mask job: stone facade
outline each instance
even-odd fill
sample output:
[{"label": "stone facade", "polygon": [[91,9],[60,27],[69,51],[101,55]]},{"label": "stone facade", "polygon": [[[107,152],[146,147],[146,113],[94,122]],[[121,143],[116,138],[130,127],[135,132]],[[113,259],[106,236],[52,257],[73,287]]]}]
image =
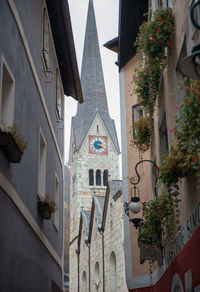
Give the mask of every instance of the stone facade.
[{"label": "stone facade", "polygon": [[[76,116],[72,118],[72,123],[69,162],[71,167],[70,218],[70,291],[101,291],[109,286],[107,278],[110,272],[109,262],[111,252],[113,252],[113,263],[117,258],[117,273],[120,273],[120,268],[123,267],[123,251],[121,248],[123,232],[121,216],[114,226],[110,229],[109,219],[105,219],[108,223],[108,227],[102,229],[102,221],[107,211],[108,200],[105,195],[106,194],[108,182],[119,179],[119,146],[114,122],[109,115],[99,48],[94,11],[93,1],[89,0],[89,4],[84,48],[81,78],[84,100],[82,105],[78,104]],[[123,209],[122,198],[120,197],[113,205],[113,216],[121,214]],[[91,144],[94,139],[99,139],[103,144],[99,147]],[[104,267],[105,271],[103,274],[103,261],[105,261]],[[102,256],[103,249],[102,243],[104,247],[104,256]],[[121,282],[115,285],[122,286]]]},{"label": "stone facade", "polygon": [[[87,225],[83,218],[84,210],[81,216],[80,226],[83,226],[79,230],[79,244],[78,248],[79,252],[79,275],[80,291],[105,291],[109,292],[119,291],[123,292],[127,291],[125,280],[124,250],[123,233],[123,198],[121,190],[121,181],[111,181],[107,190],[106,196],[102,197],[94,196],[92,204],[92,208],[90,214],[90,218],[89,225]],[[112,188],[113,184],[117,183],[119,188],[117,193]],[[84,290],[84,282],[85,278],[84,275],[86,275],[86,284],[87,290]],[[104,200],[103,203],[99,201],[100,198]],[[73,287],[71,291],[76,291]],[[98,207],[102,204],[102,208]]]}]

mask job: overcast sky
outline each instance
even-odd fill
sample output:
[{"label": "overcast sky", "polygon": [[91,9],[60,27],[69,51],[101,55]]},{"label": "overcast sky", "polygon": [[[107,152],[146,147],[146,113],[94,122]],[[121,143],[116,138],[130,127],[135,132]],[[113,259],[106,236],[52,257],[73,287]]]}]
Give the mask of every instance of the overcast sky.
[{"label": "overcast sky", "polygon": [[[117,60],[117,54],[103,47],[103,44],[114,38],[118,35],[118,24],[119,4],[119,0],[93,0],[95,12],[97,27],[102,62],[109,110],[111,118],[115,120],[119,142],[121,146],[120,113],[119,90],[119,78],[118,67],[114,64]],[[81,71],[81,67],[85,32],[87,13],[89,0],[68,0],[70,11],[72,27],[79,70],[79,74]],[[65,126],[66,132],[65,130],[66,143],[65,147],[66,153],[65,152],[66,161],[67,163],[68,159],[69,145],[71,125],[71,117],[75,115],[76,112],[77,102],[70,97],[66,97],[65,112],[66,122]]]}]

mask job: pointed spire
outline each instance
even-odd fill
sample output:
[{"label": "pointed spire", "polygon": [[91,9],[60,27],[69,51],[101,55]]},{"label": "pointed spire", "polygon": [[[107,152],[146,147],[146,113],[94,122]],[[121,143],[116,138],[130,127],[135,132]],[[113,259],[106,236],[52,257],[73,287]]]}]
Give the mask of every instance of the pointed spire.
[{"label": "pointed spire", "polygon": [[84,104],[92,104],[97,108],[108,112],[108,108],[107,103],[105,88],[103,73],[101,59],[99,45],[97,31],[95,16],[93,2],[93,0],[89,0],[89,1],[86,30],[85,37],[83,57],[82,61],[81,80],[82,87],[84,99]]},{"label": "pointed spire", "polygon": [[72,120],[72,125],[74,130],[74,134],[76,138],[76,146],[78,150],[81,146],[97,113],[98,112],[101,117],[114,144],[118,152],[119,150],[119,146],[114,122],[109,115],[104,80],[101,59],[98,39],[96,23],[93,2],[93,0],[89,0],[89,3],[85,36],[84,49],[82,63],[81,78],[81,82],[84,102],[82,104],[78,104],[76,116]]}]

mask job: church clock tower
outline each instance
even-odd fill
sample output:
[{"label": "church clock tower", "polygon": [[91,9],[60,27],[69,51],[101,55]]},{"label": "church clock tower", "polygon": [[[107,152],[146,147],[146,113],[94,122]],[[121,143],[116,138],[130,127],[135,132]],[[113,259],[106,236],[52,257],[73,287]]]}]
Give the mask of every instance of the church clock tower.
[{"label": "church clock tower", "polygon": [[[81,77],[81,81],[84,101],[83,104],[78,104],[76,116],[72,118],[71,136],[71,140],[69,158],[69,163],[71,167],[70,215],[70,257],[74,256],[72,251],[76,248],[80,214],[81,210],[90,211],[91,207],[92,198],[95,194],[99,196],[105,196],[108,180],[115,180],[119,179],[119,147],[114,120],[110,118],[107,102],[98,39],[94,10],[93,1],[89,0],[88,12],[83,55]],[[74,269],[72,263],[71,269]]]}]

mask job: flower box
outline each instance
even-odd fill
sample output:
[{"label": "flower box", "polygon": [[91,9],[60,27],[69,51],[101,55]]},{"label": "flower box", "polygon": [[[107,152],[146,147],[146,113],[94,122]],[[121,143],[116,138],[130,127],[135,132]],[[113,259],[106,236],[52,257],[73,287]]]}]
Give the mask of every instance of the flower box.
[{"label": "flower box", "polygon": [[162,249],[161,247],[156,247],[158,246],[153,247],[149,244],[140,243],[139,248],[140,246],[140,262],[142,265],[145,261],[146,260],[150,260],[154,262],[155,260],[161,266],[163,264],[163,260]]},{"label": "flower box", "polygon": [[38,202],[38,206],[37,204],[38,210],[38,211],[42,219],[44,219],[49,220],[51,217],[52,212],[50,206],[49,208],[49,204],[47,202],[39,201]]},{"label": "flower box", "polygon": [[19,163],[21,160],[21,156],[22,158],[23,153],[20,149],[16,142],[11,133],[7,132],[0,131],[0,148],[3,153],[9,162],[15,163]]}]

